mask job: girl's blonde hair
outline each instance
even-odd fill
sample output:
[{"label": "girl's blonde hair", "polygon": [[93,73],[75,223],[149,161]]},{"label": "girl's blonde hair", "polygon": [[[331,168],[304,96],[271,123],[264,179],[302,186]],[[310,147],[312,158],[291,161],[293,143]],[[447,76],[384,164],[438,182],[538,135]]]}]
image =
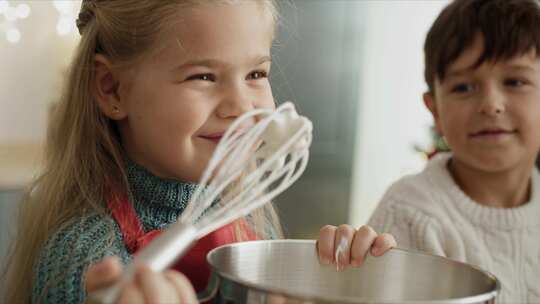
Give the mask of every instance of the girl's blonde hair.
[{"label": "girl's blonde hair", "polygon": [[[5,303],[30,303],[31,299],[33,268],[37,261],[40,250],[48,238],[62,226],[92,213],[110,214],[105,202],[105,189],[128,190],[124,159],[119,136],[114,123],[102,113],[93,97],[94,85],[94,57],[97,52],[103,54],[119,67],[130,67],[150,55],[151,50],[158,48],[159,36],[174,24],[180,6],[189,6],[205,3],[215,3],[214,0],[163,0],[157,1],[123,0],[108,1],[94,0],[83,0],[77,24],[82,36],[73,60],[62,96],[51,118],[47,136],[43,170],[40,176],[30,185],[20,205],[15,241],[11,247],[5,271],[4,289]],[[251,218],[257,234],[262,237],[268,237],[268,225],[273,226],[279,237],[283,234],[273,205],[268,204],[265,208],[254,212]],[[260,0],[261,6],[271,14],[274,24],[277,17],[274,0]],[[236,0],[221,0],[221,2],[233,2]],[[240,232],[237,239],[243,239]]]}]

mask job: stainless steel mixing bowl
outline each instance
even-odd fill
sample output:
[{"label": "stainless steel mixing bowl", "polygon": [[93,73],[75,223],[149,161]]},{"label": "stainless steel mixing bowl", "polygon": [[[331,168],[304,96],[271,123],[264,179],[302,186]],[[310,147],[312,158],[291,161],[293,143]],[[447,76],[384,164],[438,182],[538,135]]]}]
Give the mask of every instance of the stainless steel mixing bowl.
[{"label": "stainless steel mixing bowl", "polygon": [[276,240],[274,241],[255,241],[232,244],[216,248],[208,254],[207,259],[213,271],[213,278],[207,292],[218,292],[222,302],[229,303],[459,303],[493,303],[500,288],[499,282],[494,276],[470,265],[427,254],[399,249],[393,249],[381,257],[368,257],[363,266],[338,272],[334,266],[321,266],[318,260],[314,240]]}]

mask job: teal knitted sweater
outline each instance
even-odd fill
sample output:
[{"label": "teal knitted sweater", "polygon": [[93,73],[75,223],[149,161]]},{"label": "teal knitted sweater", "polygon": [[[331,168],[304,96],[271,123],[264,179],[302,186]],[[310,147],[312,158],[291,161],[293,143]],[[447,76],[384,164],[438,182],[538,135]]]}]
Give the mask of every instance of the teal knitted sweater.
[{"label": "teal knitted sweater", "polygon": [[[131,256],[124,244],[119,226],[109,215],[91,214],[79,220],[64,226],[53,234],[44,245],[40,253],[39,258],[34,267],[34,274],[32,288],[32,303],[83,303],[86,295],[84,289],[83,274],[88,266],[106,256],[114,255],[119,256],[123,263],[127,263],[131,260]],[[127,175],[130,186],[134,208],[141,221],[145,232],[161,229],[174,222],[184,209],[195,189],[196,185],[158,178],[136,164],[129,162],[127,166]]]}]

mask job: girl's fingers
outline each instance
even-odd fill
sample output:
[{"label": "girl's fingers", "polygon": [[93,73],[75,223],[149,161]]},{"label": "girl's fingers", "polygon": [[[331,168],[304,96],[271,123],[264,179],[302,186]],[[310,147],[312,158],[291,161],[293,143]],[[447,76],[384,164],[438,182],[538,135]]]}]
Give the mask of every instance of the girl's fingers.
[{"label": "girl's fingers", "polygon": [[337,229],[335,236],[334,247],[333,252],[334,260],[336,263],[338,270],[344,269],[350,262],[350,255],[351,243],[353,239],[356,232],[354,228],[348,225],[340,225]]},{"label": "girl's fingers", "polygon": [[87,292],[91,292],[110,285],[112,284],[120,278],[122,271],[122,267],[117,257],[111,257],[113,256],[105,258],[101,261],[97,263],[90,266],[85,273],[85,287]]},{"label": "girl's fingers", "polygon": [[373,245],[371,249],[371,254],[374,256],[380,256],[384,254],[384,253],[397,245],[395,240],[393,236],[389,234],[385,233],[383,233],[376,238]]},{"label": "girl's fingers", "polygon": [[356,233],[353,240],[351,247],[351,265],[356,267],[360,266],[363,262],[372,245],[375,241],[377,237],[377,233],[369,226],[365,225],[360,227]]},{"label": "girl's fingers", "polygon": [[129,283],[128,283],[123,287],[117,302],[119,304],[144,304],[145,302],[145,297],[141,290],[137,287],[135,282],[131,282]]},{"label": "girl's fingers", "polygon": [[323,265],[327,265],[331,264],[334,259],[334,249],[335,239],[337,227],[331,225],[327,225],[322,227],[319,234],[319,238],[317,244],[318,255],[320,261]]},{"label": "girl's fingers", "polygon": [[179,303],[188,304],[194,304],[198,303],[195,291],[193,287],[187,278],[182,274],[176,271],[169,270],[164,273],[165,277],[171,284],[175,288],[176,292],[179,297]]},{"label": "girl's fingers", "polygon": [[[141,266],[137,268],[134,281],[123,286],[117,302],[121,304],[156,303],[171,303],[194,304],[198,303],[194,289],[187,278],[181,274],[175,271],[166,271],[163,273],[157,273],[145,266]],[[117,257],[107,257],[100,262],[90,266],[85,275],[85,284],[87,292],[91,292],[111,285],[121,277],[122,267]]]},{"label": "girl's fingers", "polygon": [[179,303],[179,296],[177,295],[177,291],[166,278],[162,273],[153,272],[149,267],[142,265],[136,269],[135,280],[136,284],[144,296],[145,303]]}]

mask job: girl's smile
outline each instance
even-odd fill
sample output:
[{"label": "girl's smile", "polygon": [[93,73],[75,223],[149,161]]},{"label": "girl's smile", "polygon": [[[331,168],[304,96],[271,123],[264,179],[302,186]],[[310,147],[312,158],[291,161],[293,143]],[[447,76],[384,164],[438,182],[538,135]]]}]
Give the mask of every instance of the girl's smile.
[{"label": "girl's smile", "polygon": [[218,133],[211,134],[205,135],[201,135],[198,137],[204,138],[202,139],[208,140],[215,143],[216,144],[220,141],[224,134],[224,132],[220,132]]}]

